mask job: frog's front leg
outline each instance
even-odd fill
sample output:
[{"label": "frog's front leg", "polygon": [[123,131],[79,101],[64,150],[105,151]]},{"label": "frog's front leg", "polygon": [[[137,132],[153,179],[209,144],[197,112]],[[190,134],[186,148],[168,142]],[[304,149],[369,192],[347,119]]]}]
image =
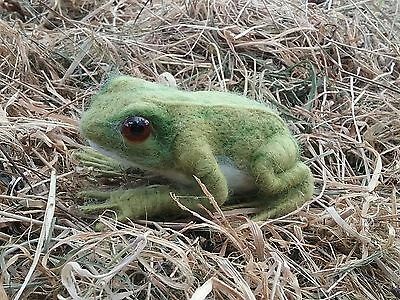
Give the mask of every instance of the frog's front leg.
[{"label": "frog's front leg", "polygon": [[265,197],[266,203],[261,203],[260,207],[263,211],[256,215],[255,219],[262,220],[282,215],[296,209],[312,197],[314,186],[313,177],[311,171],[304,163],[299,160],[299,151],[296,141],[290,136],[277,136],[258,150],[255,154],[252,166],[252,171],[257,185],[261,191],[265,192]]},{"label": "frog's front leg", "polygon": [[[177,139],[179,146],[176,147],[177,151],[175,154],[180,168],[187,174],[194,175],[199,178],[202,183],[203,183],[219,205],[221,205],[227,200],[229,191],[228,190],[228,185],[226,179],[221,170],[208,142],[200,138],[195,140],[188,138]],[[208,208],[212,208],[209,199],[203,198],[200,204]],[[189,208],[194,209],[193,204],[195,203],[187,203],[183,202],[183,204]]]}]

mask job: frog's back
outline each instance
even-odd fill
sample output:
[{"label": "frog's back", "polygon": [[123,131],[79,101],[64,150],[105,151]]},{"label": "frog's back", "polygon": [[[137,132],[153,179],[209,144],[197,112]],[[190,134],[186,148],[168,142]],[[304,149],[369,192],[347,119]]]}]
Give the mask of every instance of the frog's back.
[{"label": "frog's back", "polygon": [[[122,95],[118,97],[121,106],[126,106],[132,101],[158,103],[162,106],[163,104],[169,106],[191,106],[192,108],[204,106],[216,106],[235,109],[246,109],[266,111],[272,113],[273,111],[264,104],[236,94],[227,92],[211,91],[196,91],[192,92],[182,90],[157,83],[151,82],[138,78],[127,76],[119,76],[112,79],[104,85],[100,94],[114,94],[115,96]],[[123,95],[131,95],[128,97],[123,97]],[[133,94],[136,97],[132,98]]]},{"label": "frog's back", "polygon": [[251,109],[270,110],[265,105],[258,102],[245,97],[232,93],[228,92],[210,91],[197,91],[192,93],[193,103],[202,103],[203,105],[220,106],[228,106],[241,108],[246,109]]},{"label": "frog's back", "polygon": [[[228,132],[234,128],[239,129],[245,134],[251,132],[256,135],[255,130],[263,136],[269,135],[273,132],[287,132],[287,126],[276,111],[264,104],[240,95],[228,92],[212,91],[185,91],[174,88],[153,83],[146,82],[147,86],[143,88],[143,94],[148,101],[173,113],[177,112],[181,113],[180,120],[185,119],[189,120],[189,124],[194,119],[199,118],[207,121],[204,126],[210,126],[208,122],[214,123],[214,130],[221,130],[218,134],[231,136]],[[239,122],[231,122],[230,120],[241,121]]]},{"label": "frog's back", "polygon": [[252,111],[257,113],[273,115],[277,114],[273,109],[268,107],[267,105],[234,93],[229,92],[211,91],[189,91],[179,90],[168,87],[164,89],[149,91],[152,95],[150,97],[152,102],[157,102],[157,100],[162,107],[163,104],[172,107],[176,107],[180,106],[182,110],[186,107],[193,111],[198,110],[213,110],[217,111],[222,108],[225,112],[234,111]]}]

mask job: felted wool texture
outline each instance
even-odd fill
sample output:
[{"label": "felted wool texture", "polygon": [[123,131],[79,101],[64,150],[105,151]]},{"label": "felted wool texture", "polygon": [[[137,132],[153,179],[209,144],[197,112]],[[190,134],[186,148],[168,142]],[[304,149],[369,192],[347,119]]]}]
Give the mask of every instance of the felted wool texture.
[{"label": "felted wool texture", "polygon": [[[130,161],[136,166],[162,174],[183,174],[189,179],[195,174],[206,186],[220,204],[224,203],[228,197],[229,188],[216,160],[217,156],[226,156],[240,169],[252,176],[260,192],[266,195],[262,200],[282,209],[277,209],[281,214],[286,206],[289,210],[311,198],[313,190],[313,178],[309,168],[300,161],[297,143],[289,131],[285,123],[276,112],[262,104],[244,97],[226,92],[206,91],[188,92],[127,76],[113,78],[94,98],[90,107],[84,114],[81,121],[81,131],[85,137],[107,151],[114,153],[123,160]],[[125,140],[120,131],[122,122],[130,116],[140,116],[150,120],[153,132],[148,139],[141,143],[133,143]],[[165,201],[154,197],[151,207],[163,207]],[[132,196],[132,211],[137,203]],[[265,209],[275,210],[268,205],[265,205]],[[287,195],[296,195],[292,201]]]},{"label": "felted wool texture", "polygon": [[[103,211],[107,209],[115,210],[118,214],[118,220],[123,220],[127,217],[133,219],[137,219],[145,217],[151,219],[155,218],[159,220],[169,220],[178,218],[187,214],[187,212],[180,210],[177,204],[171,199],[170,192],[172,187],[165,185],[156,185],[158,186],[139,187],[134,189],[107,191],[84,191],[81,196],[103,200],[101,204],[88,204],[82,207],[82,211],[89,213]],[[199,210],[200,205],[211,210],[211,205],[208,199],[204,196],[191,196],[189,197],[182,197],[178,200],[189,209],[194,210]],[[175,190],[180,193],[185,193],[194,192],[182,188]]]}]

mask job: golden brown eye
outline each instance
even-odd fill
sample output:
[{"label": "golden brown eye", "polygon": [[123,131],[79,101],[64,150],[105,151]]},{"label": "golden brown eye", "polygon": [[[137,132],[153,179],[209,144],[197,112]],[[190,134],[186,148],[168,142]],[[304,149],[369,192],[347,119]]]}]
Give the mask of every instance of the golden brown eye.
[{"label": "golden brown eye", "polygon": [[142,117],[138,116],[134,116],[126,119],[123,123],[121,128],[121,132],[124,137],[128,140],[132,142],[141,142],[147,139],[151,133],[152,130],[150,122],[146,119]]}]

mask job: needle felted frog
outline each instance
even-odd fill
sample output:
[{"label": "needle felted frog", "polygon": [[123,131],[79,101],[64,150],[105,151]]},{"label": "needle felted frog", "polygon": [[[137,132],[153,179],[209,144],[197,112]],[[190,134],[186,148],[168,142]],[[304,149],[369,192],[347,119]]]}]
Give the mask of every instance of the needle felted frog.
[{"label": "needle felted frog", "polygon": [[103,203],[85,205],[83,211],[92,212],[109,208],[117,211],[120,219],[127,217],[134,219],[147,218],[173,219],[183,212],[171,197],[170,191],[182,197],[179,201],[191,210],[199,210],[200,205],[210,208],[209,201],[200,190],[194,176],[198,177],[220,205],[238,194],[246,194],[246,199],[259,209],[255,219],[266,219],[290,212],[311,198],[313,191],[313,177],[309,169],[299,158],[299,147],[283,120],[272,110],[260,103],[241,96],[226,92],[206,91],[189,92],[127,76],[119,76],[110,80],[94,98],[90,106],[84,113],[81,120],[81,132],[93,148],[117,160],[123,164],[151,171],[170,180],[171,185],[161,185],[103,192],[95,191],[82,193],[87,198],[102,199]]}]

